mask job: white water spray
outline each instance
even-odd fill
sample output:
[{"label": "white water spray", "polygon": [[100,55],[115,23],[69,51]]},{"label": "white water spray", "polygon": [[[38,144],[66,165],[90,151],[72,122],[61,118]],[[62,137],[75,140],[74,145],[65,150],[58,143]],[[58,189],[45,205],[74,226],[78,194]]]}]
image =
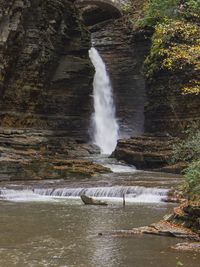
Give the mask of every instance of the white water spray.
[{"label": "white water spray", "polygon": [[107,73],[105,65],[97,50],[92,47],[89,51],[89,56],[95,68],[95,74],[93,84],[94,109],[94,111],[92,118],[93,126],[93,140],[96,145],[100,148],[102,154],[111,154],[114,150],[117,144],[118,136],[118,131],[119,127],[115,115],[115,107],[114,105],[112,89],[109,77]]},{"label": "white water spray", "polygon": [[157,203],[161,202],[167,198],[168,189],[160,188],[147,188],[140,186],[114,186],[110,187],[99,187],[85,188],[81,187],[77,188],[40,188],[18,189],[20,190],[12,189],[0,188],[0,200],[7,200],[15,202],[44,201],[58,201],[58,199],[80,198],[81,194],[85,194],[93,198],[105,200],[113,202],[119,201],[121,204],[123,195],[127,196],[126,197],[126,202],[139,203]]}]

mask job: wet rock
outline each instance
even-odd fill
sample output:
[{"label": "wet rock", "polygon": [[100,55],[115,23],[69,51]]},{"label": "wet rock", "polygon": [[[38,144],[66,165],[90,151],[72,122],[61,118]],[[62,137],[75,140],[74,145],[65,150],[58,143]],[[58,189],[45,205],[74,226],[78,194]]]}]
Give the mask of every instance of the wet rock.
[{"label": "wet rock", "polygon": [[[127,139],[123,139],[119,140],[116,149],[113,153],[112,156],[117,158],[118,160],[122,160],[137,167],[139,169],[156,169],[159,171],[168,171],[172,170],[168,167],[168,163],[172,155],[173,146],[176,141],[176,139],[172,137],[164,135],[158,135],[160,134],[154,135],[146,134],[141,136],[133,137]],[[174,168],[172,172],[176,172]]]},{"label": "wet rock", "polygon": [[191,230],[179,225],[168,222],[164,220],[161,221],[157,223],[149,225],[151,226],[147,226],[136,228],[134,228],[130,230],[114,231],[110,233],[112,236],[123,237],[135,235],[148,234],[152,235],[167,236],[179,238],[185,238],[187,239],[199,241],[200,239],[199,235]]},{"label": "wet rock", "polygon": [[174,249],[180,251],[189,251],[196,252],[200,252],[200,242],[196,242],[192,243],[185,242],[183,243],[179,243],[174,246],[171,247]]},{"label": "wet rock", "polygon": [[89,197],[85,195],[81,195],[81,199],[85,205],[97,205],[106,206],[109,205],[105,202],[100,200],[97,200],[91,197]]},{"label": "wet rock", "polygon": [[47,179],[54,179],[67,178],[72,175],[89,177],[98,173],[110,172],[111,170],[100,165],[92,163],[86,160],[80,160],[79,157],[87,156],[96,151],[94,147],[87,144],[76,141],[73,139],[69,138],[66,132],[22,130],[10,130],[0,129],[0,180],[16,180]]}]

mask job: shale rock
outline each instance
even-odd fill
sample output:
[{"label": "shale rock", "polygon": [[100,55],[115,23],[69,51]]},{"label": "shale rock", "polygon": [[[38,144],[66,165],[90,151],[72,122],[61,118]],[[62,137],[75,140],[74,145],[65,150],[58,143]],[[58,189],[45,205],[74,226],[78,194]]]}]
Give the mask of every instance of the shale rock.
[{"label": "shale rock", "polygon": [[185,238],[187,239],[199,241],[200,239],[199,235],[191,230],[175,224],[162,220],[162,221],[149,225],[151,226],[146,226],[135,228],[129,230],[113,231],[112,233],[108,233],[113,236],[120,237],[125,237],[135,235],[148,234],[152,235],[167,236],[179,238]]},{"label": "shale rock", "polygon": [[92,91],[92,81],[93,71],[88,56],[88,50],[90,46],[90,41],[88,32],[80,22],[78,10],[74,6],[73,0],[0,0],[0,58],[1,62],[0,67],[0,126],[7,128],[23,128],[54,130],[58,131],[63,130],[68,131],[68,136],[79,137],[87,139],[88,135],[89,120],[91,112],[91,97],[89,97]]},{"label": "shale rock", "polygon": [[86,160],[80,160],[80,156],[89,156],[93,151],[94,147],[86,144],[82,144],[68,137],[65,132],[27,130],[10,130],[0,129],[0,180],[20,180],[43,179],[54,179],[67,178],[71,176],[82,176],[89,177],[98,173],[110,172],[110,169],[104,167],[97,164],[94,164]]},{"label": "shale rock", "polygon": [[127,139],[123,139],[119,140],[116,149],[112,155],[118,159],[118,160],[122,160],[137,167],[139,169],[154,169],[163,170],[170,171],[170,168],[165,167],[168,163],[172,155],[172,151],[173,145],[176,141],[175,138],[164,135],[158,135],[160,134],[155,135],[145,134],[145,135],[134,137]]}]

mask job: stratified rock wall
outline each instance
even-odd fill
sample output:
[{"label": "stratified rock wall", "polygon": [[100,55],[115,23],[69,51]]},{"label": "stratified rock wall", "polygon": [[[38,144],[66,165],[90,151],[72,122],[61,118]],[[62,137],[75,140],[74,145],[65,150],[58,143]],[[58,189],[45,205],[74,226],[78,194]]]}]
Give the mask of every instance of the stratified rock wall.
[{"label": "stratified rock wall", "polygon": [[125,137],[143,133],[144,127],[144,107],[146,99],[145,92],[145,81],[142,70],[144,60],[147,55],[150,45],[149,37],[143,32],[130,32],[124,24],[123,19],[113,21],[109,21],[92,28],[92,37],[93,45],[98,49],[106,64],[111,80],[115,97],[117,118],[118,118],[120,126],[120,136]]},{"label": "stratified rock wall", "polygon": [[76,11],[72,0],[0,0],[0,83],[0,126],[8,128],[28,128],[58,130],[65,130],[67,135],[87,139],[87,131],[89,123],[90,110],[91,79],[93,72],[87,54],[89,46],[89,35],[79,21],[77,9]]},{"label": "stratified rock wall", "polygon": [[158,132],[166,133],[170,134],[174,136],[181,136],[188,127],[194,124],[199,125],[200,123],[200,95],[182,95],[180,88],[184,80],[184,76],[179,73],[172,72],[170,73],[160,72],[155,79],[148,82],[147,89],[147,103],[145,109],[145,132],[157,133]]},{"label": "stratified rock wall", "polygon": [[[88,52],[90,40],[90,36],[88,32],[80,22],[79,14],[74,5],[72,0],[0,0],[0,180],[59,178],[66,178],[69,170],[63,161],[67,158],[72,158],[89,154],[91,148],[80,144],[88,139],[88,129],[90,117],[92,84],[93,69],[88,58]],[[71,167],[75,172],[78,165]],[[83,167],[87,164],[83,162]]]}]

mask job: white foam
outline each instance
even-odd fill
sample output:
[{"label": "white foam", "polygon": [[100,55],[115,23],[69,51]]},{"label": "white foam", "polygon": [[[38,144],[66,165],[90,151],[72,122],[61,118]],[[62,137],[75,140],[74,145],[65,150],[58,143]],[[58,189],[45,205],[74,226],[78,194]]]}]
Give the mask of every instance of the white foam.
[{"label": "white foam", "polygon": [[54,200],[51,196],[47,195],[42,195],[35,193],[31,190],[21,190],[5,189],[1,189],[0,192],[0,199],[5,200],[11,201],[14,202],[32,202],[39,201],[37,202],[46,201],[52,201]]},{"label": "white foam", "polygon": [[50,188],[39,188],[31,190],[26,190],[0,189],[0,198],[6,200],[17,202],[43,201],[54,201],[57,199],[80,199],[80,194],[85,194],[91,197],[99,199],[106,200],[110,202],[121,202],[124,195],[127,202],[132,203],[156,203],[160,202],[167,197],[168,189],[151,188],[147,188],[140,186],[114,186],[112,187],[104,187],[82,188],[54,188],[56,189]]},{"label": "white foam", "polygon": [[115,107],[113,99],[113,94],[111,85],[109,77],[104,63],[97,50],[93,46],[89,51],[89,56],[95,68],[95,74],[93,84],[94,111],[92,117],[93,129],[93,141],[100,149],[102,154],[111,154],[114,150],[117,144],[118,135],[118,131],[119,127],[115,115]]},{"label": "white foam", "polygon": [[133,173],[137,171],[137,170],[134,166],[130,166],[119,164],[104,164],[102,165],[109,168],[115,173]]}]

